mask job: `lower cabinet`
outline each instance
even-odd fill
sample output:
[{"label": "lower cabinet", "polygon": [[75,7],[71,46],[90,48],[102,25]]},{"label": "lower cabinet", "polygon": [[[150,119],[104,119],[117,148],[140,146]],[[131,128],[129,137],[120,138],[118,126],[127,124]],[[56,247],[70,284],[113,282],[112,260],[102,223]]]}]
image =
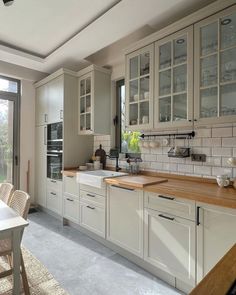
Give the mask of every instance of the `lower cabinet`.
[{"label": "lower cabinet", "polygon": [[159,268],[182,280],[186,283],[193,286],[195,283],[195,222],[193,221],[178,217],[158,211],[149,209],[145,209],[145,222],[144,253],[144,258],[146,261]]},{"label": "lower cabinet", "polygon": [[105,207],[94,202],[86,202],[80,201],[80,225],[85,228],[104,238],[105,238]]},{"label": "lower cabinet", "polygon": [[47,209],[48,209],[61,216],[62,214],[62,183],[63,182],[52,179],[47,179],[47,188],[46,205]]},{"label": "lower cabinet", "polygon": [[78,198],[72,196],[64,195],[63,198],[63,217],[67,219],[76,223],[79,223],[79,199],[76,199]]},{"label": "lower cabinet", "polygon": [[134,254],[138,256],[143,257],[143,191],[124,188],[111,185],[108,186],[107,201],[107,239],[112,242]]},{"label": "lower cabinet", "polygon": [[197,281],[199,282],[215,265],[226,253],[236,242],[236,210],[215,206],[210,205],[202,203],[197,203],[197,209],[199,214],[197,229]]}]

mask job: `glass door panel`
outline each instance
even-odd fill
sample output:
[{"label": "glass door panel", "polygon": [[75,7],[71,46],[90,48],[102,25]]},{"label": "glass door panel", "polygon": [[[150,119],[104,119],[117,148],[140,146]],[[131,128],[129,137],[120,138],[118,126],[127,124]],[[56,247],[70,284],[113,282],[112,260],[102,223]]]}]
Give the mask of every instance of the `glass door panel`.
[{"label": "glass door panel", "polygon": [[132,125],[137,125],[138,123],[138,103],[134,103],[136,104],[130,104],[129,109],[129,116],[130,120],[129,124]]},{"label": "glass door panel", "polygon": [[216,85],[217,83],[218,74],[217,73],[218,69],[217,60],[217,55],[211,55],[211,56],[204,58],[201,61],[201,86],[204,87],[212,85]]},{"label": "glass door panel", "polygon": [[236,79],[236,47],[231,49],[226,50],[221,53],[221,82],[235,81]]},{"label": "glass door panel", "polygon": [[162,122],[170,122],[171,120],[171,97],[167,97],[163,98],[160,98],[159,101],[159,121]]},{"label": "glass door panel", "polygon": [[85,125],[86,127],[85,122],[85,114],[81,114],[80,117],[80,130],[82,131],[86,130],[86,128]]},{"label": "glass door panel", "polygon": [[9,100],[1,99],[1,94],[0,97],[0,183],[3,182],[8,182],[13,183],[13,141],[14,121],[13,123],[14,117],[14,102]]},{"label": "glass door panel", "polygon": [[213,53],[217,51],[218,47],[218,23],[216,22],[213,23],[208,25],[201,28],[200,35],[200,40],[201,48],[200,53],[201,51],[201,56],[207,55]]},{"label": "glass door panel", "polygon": [[148,124],[149,122],[149,102],[147,101],[145,102],[141,102],[140,105],[140,120],[139,124]]},{"label": "glass door panel", "polygon": [[138,77],[138,56],[135,57],[130,59],[130,79],[133,79]]},{"label": "glass door panel", "polygon": [[86,82],[86,94],[92,93],[91,92],[91,78],[89,77],[87,78],[85,84]]},{"label": "glass door panel", "polygon": [[171,66],[171,42],[169,42],[165,44],[160,46],[159,51],[159,70],[167,68]]},{"label": "glass door panel", "polygon": [[175,121],[186,120],[187,118],[187,95],[185,94],[181,94],[179,95],[174,95],[173,100],[173,121]]},{"label": "glass door panel", "polygon": [[139,99],[138,82],[138,78],[137,80],[132,81],[131,80],[129,89],[130,93],[130,102],[138,101]]},{"label": "glass door panel", "polygon": [[229,84],[222,86],[221,87],[221,115],[223,116],[236,115],[236,83],[232,83],[234,84]]},{"label": "glass door panel", "polygon": [[159,96],[162,96],[171,94],[171,70],[168,70],[160,72],[159,77]]},{"label": "glass door panel", "polygon": [[149,52],[147,52],[145,53],[140,55],[140,76],[146,75],[149,74],[150,70],[150,56]]},{"label": "glass door panel", "polygon": [[201,90],[200,95],[200,111],[201,109],[200,117],[202,118],[213,117],[217,117],[218,113],[218,94],[217,87],[213,87],[215,88],[210,88]]},{"label": "glass door panel", "polygon": [[86,95],[85,94],[85,80],[81,80],[80,83],[80,96]]},{"label": "glass door panel", "polygon": [[179,38],[174,41],[174,65],[180,64],[186,62],[187,60],[187,40],[186,36],[184,36]]},{"label": "glass door panel", "polygon": [[148,76],[144,78],[141,78],[140,81],[140,95],[139,99],[142,100],[149,100],[149,84],[150,84],[149,80],[149,76]]},{"label": "glass door panel", "polygon": [[91,130],[91,114],[89,113],[87,114],[86,115],[86,130]]},{"label": "glass door panel", "polygon": [[232,14],[232,15],[222,18],[220,23],[221,31],[221,49],[224,49],[229,47],[236,46],[236,14]]},{"label": "glass door panel", "polygon": [[80,111],[81,115],[83,113],[85,113],[85,97],[81,97],[80,100]]},{"label": "glass door panel", "polygon": [[187,85],[187,66],[186,64],[184,65],[175,67],[173,71],[173,93],[180,92],[186,91]]}]

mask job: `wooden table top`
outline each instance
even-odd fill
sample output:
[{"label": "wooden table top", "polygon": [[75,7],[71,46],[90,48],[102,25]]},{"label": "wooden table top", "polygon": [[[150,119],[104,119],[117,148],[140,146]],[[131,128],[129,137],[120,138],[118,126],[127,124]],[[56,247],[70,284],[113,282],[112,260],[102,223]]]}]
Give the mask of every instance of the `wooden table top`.
[{"label": "wooden table top", "polygon": [[228,291],[234,282],[236,278],[236,243],[223,257],[215,266],[191,292],[190,295],[198,295],[202,294],[213,295],[225,295]]},{"label": "wooden table top", "polygon": [[25,219],[20,216],[12,209],[8,206],[2,201],[0,199],[0,235],[1,233],[1,232],[9,230],[20,227],[25,227],[29,224]]}]

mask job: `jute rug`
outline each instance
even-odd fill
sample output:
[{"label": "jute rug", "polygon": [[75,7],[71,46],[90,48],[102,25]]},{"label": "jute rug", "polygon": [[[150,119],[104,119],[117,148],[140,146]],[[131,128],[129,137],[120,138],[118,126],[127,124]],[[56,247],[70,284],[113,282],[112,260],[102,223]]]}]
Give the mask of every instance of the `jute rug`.
[{"label": "jute rug", "polygon": [[[63,290],[58,283],[48,271],[41,263],[41,262],[34,257],[29,251],[24,248],[22,248],[23,255],[29,283],[31,295],[68,295],[68,293]],[[0,280],[0,295],[12,295],[12,277],[10,276]],[[4,259],[0,258],[0,272],[4,269],[10,268]],[[24,294],[23,289],[21,294]]]}]

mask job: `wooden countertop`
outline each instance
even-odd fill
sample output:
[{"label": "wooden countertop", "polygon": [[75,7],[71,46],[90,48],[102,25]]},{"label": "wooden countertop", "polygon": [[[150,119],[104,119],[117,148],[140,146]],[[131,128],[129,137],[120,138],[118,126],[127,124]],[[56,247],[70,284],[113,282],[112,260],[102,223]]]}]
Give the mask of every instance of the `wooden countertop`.
[{"label": "wooden countertop", "polygon": [[[186,199],[190,199],[196,201],[224,207],[232,208],[236,209],[236,191],[233,187],[223,188],[219,187],[214,180],[210,179],[182,176],[170,174],[153,174],[149,175],[127,176],[123,177],[106,179],[105,181],[110,184],[124,186],[133,188],[142,189],[145,191],[167,195]],[[69,176],[75,176],[78,170],[74,168],[72,169],[67,169],[63,171],[63,174]],[[156,184],[150,184],[158,180],[162,179],[168,179],[168,181]],[[140,179],[147,180],[140,184],[136,181],[139,179],[134,177],[139,177]],[[132,179],[133,177],[134,181],[127,181],[127,179]],[[149,177],[149,184],[148,182],[146,177]],[[122,183],[122,179],[124,180]]]},{"label": "wooden countertop", "polygon": [[236,243],[215,266],[191,292],[190,295],[198,295],[202,294],[213,295],[225,295],[228,291],[234,282],[236,278]]}]

